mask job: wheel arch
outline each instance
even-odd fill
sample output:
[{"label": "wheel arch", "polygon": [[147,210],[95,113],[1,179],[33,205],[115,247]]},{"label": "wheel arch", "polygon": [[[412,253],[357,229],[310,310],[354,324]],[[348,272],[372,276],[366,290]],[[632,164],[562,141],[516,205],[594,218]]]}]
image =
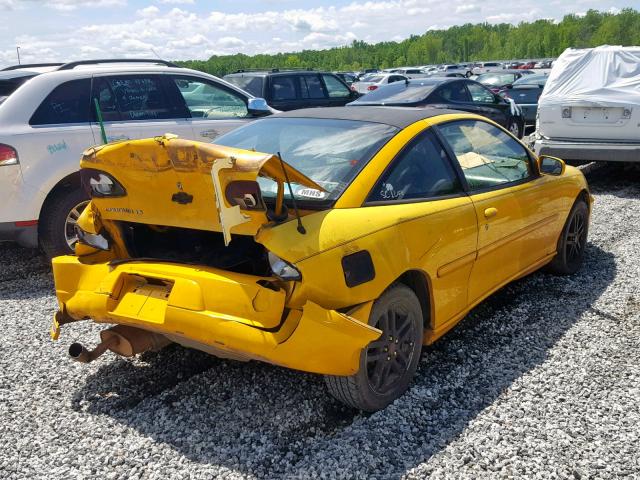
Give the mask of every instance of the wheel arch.
[{"label": "wheel arch", "polygon": [[43,214],[48,207],[52,199],[60,192],[66,190],[70,190],[74,188],[78,188],[81,186],[80,173],[79,171],[75,171],[59,180],[50,190],[45,197],[40,207],[38,218],[38,242],[40,243],[42,234],[40,226],[42,224]]},{"label": "wheel arch", "polygon": [[399,283],[408,286],[416,295],[420,303],[423,316],[423,321],[425,330],[431,330],[433,327],[432,323],[433,315],[433,307],[431,281],[427,273],[421,270],[412,269],[405,272],[399,277],[395,281],[394,283]]}]

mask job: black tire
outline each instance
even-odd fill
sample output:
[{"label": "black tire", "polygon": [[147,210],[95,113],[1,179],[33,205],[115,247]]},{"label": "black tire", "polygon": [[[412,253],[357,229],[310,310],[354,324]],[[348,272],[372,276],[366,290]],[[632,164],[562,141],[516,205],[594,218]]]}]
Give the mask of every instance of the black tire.
[{"label": "black tire", "polygon": [[587,204],[583,199],[579,199],[575,203],[570,212],[559,239],[557,253],[553,260],[547,265],[547,271],[557,275],[569,275],[573,274],[579,270],[583,262],[588,233],[589,211]]},{"label": "black tire", "polygon": [[465,75],[466,78],[470,78],[473,74],[471,71],[467,71]]},{"label": "black tire", "polygon": [[516,138],[521,139],[523,138],[524,132],[524,127],[519,124],[516,119],[511,119],[508,124],[507,128]]},{"label": "black tire", "polygon": [[351,376],[325,376],[325,382],[331,395],[347,405],[364,411],[373,412],[384,408],[404,393],[408,388],[415,374],[421,353],[424,323],[420,303],[414,292],[405,285],[395,284],[385,291],[381,297],[375,302],[368,323],[384,330],[382,336],[368,345],[361,353],[359,372]]},{"label": "black tire", "polygon": [[49,258],[62,255],[73,253],[73,249],[69,242],[73,237],[73,216],[77,221],[77,217],[74,211],[80,214],[90,199],[81,188],[69,187],[63,188],[51,194],[42,210],[39,221],[39,240],[41,248]]}]

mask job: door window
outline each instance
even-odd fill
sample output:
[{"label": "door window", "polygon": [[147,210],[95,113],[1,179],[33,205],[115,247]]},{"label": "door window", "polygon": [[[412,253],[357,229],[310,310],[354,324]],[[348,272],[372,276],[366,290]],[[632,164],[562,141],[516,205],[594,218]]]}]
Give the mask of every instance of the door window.
[{"label": "door window", "polygon": [[91,79],[87,78],[86,79],[74,80],[63,83],[54,89],[46,98],[34,113],[30,120],[30,125],[64,124],[83,123],[87,123],[91,121],[90,104],[90,97]]},{"label": "door window", "polygon": [[451,147],[454,153],[471,190],[479,190],[521,181],[533,176],[533,171],[530,158],[524,146],[502,130],[485,122],[474,120],[466,120],[447,123],[437,127]]},{"label": "door window", "polygon": [[444,85],[438,90],[439,95],[446,101],[457,102],[469,102],[470,98],[469,94],[463,82],[455,81]]},{"label": "door window", "polygon": [[418,199],[450,195],[460,192],[461,188],[458,179],[445,151],[431,132],[427,131],[411,143],[393,162],[392,166],[382,176],[368,198],[368,202]]},{"label": "door window", "polygon": [[326,75],[322,75],[328,94],[330,98],[346,98],[350,97],[351,93],[347,87],[334,76],[324,74]]},{"label": "door window", "polygon": [[103,120],[110,121],[158,120],[176,118],[184,118],[186,112],[178,105],[176,101],[172,101],[162,84],[162,76],[158,75],[151,76],[132,75],[128,76],[98,77],[94,78],[94,98],[98,99]]},{"label": "door window", "polygon": [[173,79],[190,113],[192,118],[225,118],[248,117],[248,109],[244,99],[241,95],[214,83],[193,77],[177,77]]},{"label": "door window", "polygon": [[275,76],[271,78],[272,86],[271,85],[272,92],[272,100],[295,100],[296,98],[295,77],[287,76]]},{"label": "door window", "polygon": [[311,99],[321,99],[325,98],[325,94],[319,77],[316,75],[305,75],[299,77],[300,83],[301,97]]},{"label": "door window", "polygon": [[479,84],[470,82],[466,84],[471,96],[472,101],[475,103],[489,104],[493,104],[495,100],[495,96],[491,91]]}]

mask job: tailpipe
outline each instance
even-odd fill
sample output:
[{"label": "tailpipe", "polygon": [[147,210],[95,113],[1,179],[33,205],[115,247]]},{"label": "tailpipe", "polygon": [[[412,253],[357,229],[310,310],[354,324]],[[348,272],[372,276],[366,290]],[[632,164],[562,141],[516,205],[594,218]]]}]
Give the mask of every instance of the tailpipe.
[{"label": "tailpipe", "polygon": [[146,331],[138,328],[122,325],[118,325],[100,332],[101,342],[91,351],[79,343],[73,343],[69,348],[68,352],[70,357],[75,361],[82,363],[89,363],[96,359],[108,350],[125,357],[131,357],[148,350],[157,351],[171,343],[167,338],[159,334]]}]

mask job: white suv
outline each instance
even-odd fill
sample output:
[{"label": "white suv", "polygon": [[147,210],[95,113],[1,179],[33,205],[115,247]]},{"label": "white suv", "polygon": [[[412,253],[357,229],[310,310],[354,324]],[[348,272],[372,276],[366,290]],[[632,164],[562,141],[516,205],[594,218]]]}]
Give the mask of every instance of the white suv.
[{"label": "white suv", "polygon": [[81,153],[90,146],[103,143],[101,129],[97,119],[100,111],[108,142],[149,137],[172,133],[188,139],[208,141],[257,117],[274,112],[265,102],[216,77],[159,60],[97,60],[74,62],[56,66],[11,68],[0,71],[0,87],[5,86],[4,95],[0,95],[0,191],[3,197],[0,206],[0,240],[16,241],[23,246],[34,247],[40,245],[49,256],[70,251],[76,240],[74,224],[89,199],[81,187],[78,170]]}]

